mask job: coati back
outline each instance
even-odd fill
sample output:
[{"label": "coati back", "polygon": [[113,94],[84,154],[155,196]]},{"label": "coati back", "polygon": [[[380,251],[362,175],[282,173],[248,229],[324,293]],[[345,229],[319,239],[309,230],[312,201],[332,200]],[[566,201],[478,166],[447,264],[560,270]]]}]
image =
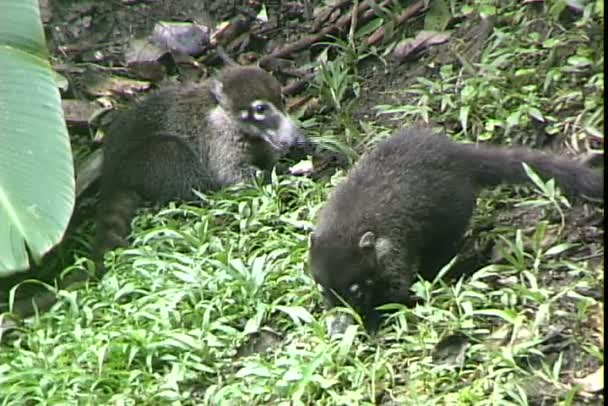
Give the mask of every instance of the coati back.
[{"label": "coati back", "polygon": [[284,111],[280,83],[268,73],[256,67],[229,67],[220,72],[218,76],[203,83],[169,87],[152,94],[134,108],[121,114],[110,126],[104,144],[100,202],[97,219],[97,236],[93,253],[99,270],[103,271],[103,256],[106,251],[124,244],[135,209],[144,201],[162,204],[170,200],[195,200],[194,189],[204,192],[251,180],[258,170],[270,170],[278,158],[287,152],[289,148],[304,141],[301,131]]},{"label": "coati back", "polygon": [[387,303],[410,304],[409,288],[416,275],[431,278],[458,253],[463,236],[475,206],[477,194],[482,188],[505,183],[521,183],[529,181],[522,164],[527,162],[541,177],[552,178],[568,193],[603,200],[603,182],[602,175],[573,161],[524,149],[495,148],[456,143],[447,137],[422,129],[408,129],[399,132],[381,142],[361,159],[351,171],[345,181],[337,187],[320,213],[315,230],[311,237],[310,264],[314,279],[322,286],[327,306],[332,307],[340,304],[333,292],[339,295],[361,314],[369,330],[375,330],[379,322],[379,314],[374,308]]}]

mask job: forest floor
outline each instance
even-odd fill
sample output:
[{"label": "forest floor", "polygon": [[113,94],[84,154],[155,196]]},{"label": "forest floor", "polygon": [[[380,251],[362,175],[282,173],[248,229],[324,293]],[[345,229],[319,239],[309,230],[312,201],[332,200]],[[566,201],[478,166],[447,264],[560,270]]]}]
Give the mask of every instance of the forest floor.
[{"label": "forest floor", "polygon": [[[57,288],[51,280],[58,274],[93,267],[89,258],[97,191],[95,183],[79,193],[75,217],[63,243],[35,271],[2,280],[2,300],[11,301],[10,291],[23,298],[40,289],[40,283],[22,282],[34,275],[60,296],[53,308],[0,333],[0,404],[118,404],[491,405],[603,404],[603,205],[566,199],[548,183],[525,187],[504,187],[483,191],[460,257],[472,259],[456,277],[417,282],[412,289],[425,300],[413,308],[400,307],[373,337],[356,325],[338,337],[328,337],[319,289],[308,273],[307,247],[317,211],[359,156],[393,131],[408,124],[430,125],[465,143],[523,145],[594,163],[603,156],[604,110],[603,2],[581,2],[585,7],[566,7],[566,2],[461,0],[403,1],[307,1],[243,1],[135,0],[89,1],[41,0],[42,17],[54,68],[66,80],[62,95],[77,168],[101,146],[104,125],[113,119],[112,110],[130,105],[146,92],[169,82],[203,80],[232,58],[239,63],[258,63],[282,81],[289,109],[315,145],[308,153],[313,170],[310,176],[289,176],[281,165],[270,184],[233,188],[206,196],[205,205],[180,203],[138,211],[128,247],[107,256],[108,275],[75,291]],[[196,22],[188,26],[161,22]]]}]

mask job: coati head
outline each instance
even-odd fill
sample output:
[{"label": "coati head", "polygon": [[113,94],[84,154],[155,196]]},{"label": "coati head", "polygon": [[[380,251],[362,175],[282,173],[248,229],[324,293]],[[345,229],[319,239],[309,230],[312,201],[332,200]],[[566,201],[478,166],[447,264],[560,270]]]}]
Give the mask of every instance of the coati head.
[{"label": "coati head", "polygon": [[[313,277],[322,289],[326,307],[331,308],[347,304],[361,316],[366,328],[370,332],[375,332],[379,326],[381,319],[381,313],[375,308],[387,303],[407,303],[409,298],[408,281],[404,281],[396,274],[392,274],[387,264],[392,260],[394,248],[389,239],[377,236],[371,231],[364,232],[359,239],[345,243],[344,239],[325,236],[322,231],[311,235],[309,262]],[[341,332],[350,322],[346,321],[347,316],[340,316],[333,321],[330,330],[330,334]]]},{"label": "coati head", "polygon": [[295,123],[285,112],[280,83],[270,74],[258,67],[226,67],[217,78],[212,79],[210,89],[212,94],[218,105],[236,119],[241,132],[247,136],[259,139],[272,147],[277,153],[282,154],[292,147],[296,145],[305,143],[305,139],[300,129]]}]

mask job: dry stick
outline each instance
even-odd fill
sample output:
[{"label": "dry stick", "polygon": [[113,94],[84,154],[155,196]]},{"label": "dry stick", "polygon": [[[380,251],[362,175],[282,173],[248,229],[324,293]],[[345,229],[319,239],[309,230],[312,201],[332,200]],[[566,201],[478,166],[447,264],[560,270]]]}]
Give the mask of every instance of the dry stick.
[{"label": "dry stick", "polygon": [[304,6],[304,18],[307,20],[311,20],[313,16],[313,7],[309,0],[303,0]]},{"label": "dry stick", "polygon": [[287,85],[282,87],[282,92],[285,96],[289,96],[295,94],[304,89],[307,84],[308,84],[315,78],[316,74],[313,72],[307,73],[304,77],[291,83]]},{"label": "dry stick", "polygon": [[[321,25],[327,22],[327,21],[331,16],[337,9],[341,9],[345,6],[352,2],[352,0],[344,0],[340,1],[329,9],[326,14],[322,19],[316,19],[313,23],[312,29],[314,33],[315,32],[318,31]],[[322,16],[320,16],[316,18],[320,18]]]},{"label": "dry stick", "polygon": [[[424,10],[425,8],[425,1],[421,0],[406,8],[401,14],[397,17],[396,26],[400,25],[416,14]],[[367,45],[374,45],[383,40],[384,39],[385,31],[384,27],[379,27],[372,35],[368,37],[367,42],[366,40]]]},{"label": "dry stick", "polygon": [[[356,13],[352,13],[351,16],[352,16],[350,26],[349,28],[348,39],[351,44],[354,39],[355,32],[357,28],[358,22],[358,18],[357,20],[358,14]],[[355,7],[358,8],[359,4],[359,0],[355,0]]]},{"label": "dry stick", "polygon": [[[329,35],[342,30],[349,26],[351,22],[351,15],[349,14],[342,17],[334,24],[321,30],[318,34],[303,38],[278,50],[275,51],[271,54],[263,57],[258,62],[260,67],[264,67],[271,61],[291,54],[322,40]],[[361,3],[357,9],[352,11],[354,13],[362,13],[370,8],[368,1],[374,1],[372,0],[368,0],[367,2]],[[364,19],[368,19],[375,15],[373,11],[364,14],[360,20],[364,23]],[[386,0],[381,3],[382,6],[388,4],[391,0]]]},{"label": "dry stick", "polygon": [[[361,24],[363,24],[367,22],[377,14],[373,8],[372,10],[368,10],[361,16],[360,20]],[[378,8],[384,7],[388,5],[391,1],[390,0],[386,0],[378,4]]]},{"label": "dry stick", "polygon": [[238,63],[228,55],[223,47],[224,46],[218,45],[215,50],[217,55],[222,61],[226,66],[238,66]]}]

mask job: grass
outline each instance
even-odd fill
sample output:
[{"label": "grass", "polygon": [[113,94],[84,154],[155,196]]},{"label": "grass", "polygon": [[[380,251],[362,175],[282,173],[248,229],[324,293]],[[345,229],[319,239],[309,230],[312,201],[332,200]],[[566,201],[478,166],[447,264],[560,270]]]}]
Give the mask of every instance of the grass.
[{"label": "grass", "polygon": [[[483,193],[473,225],[496,248],[494,262],[459,280],[418,281],[412,289],[425,301],[413,308],[399,307],[377,336],[370,337],[358,326],[351,326],[342,337],[328,338],[320,293],[307,272],[307,245],[315,214],[344,172],[322,181],[274,175],[270,184],[238,187],[203,197],[203,204],[171,204],[158,210],[146,209],[135,219],[130,248],[115,251],[106,263],[111,271],[101,282],[73,292],[61,291],[62,298],[51,311],[26,321],[17,331],[4,336],[0,354],[0,405],[68,404],[351,405],[462,405],[599,404],[603,396],[586,394],[570,380],[579,373],[592,371],[604,361],[592,321],[599,301],[584,293],[598,288],[598,274],[592,262],[577,255],[586,242],[569,239],[570,208],[553,184],[536,180],[533,192],[524,195],[501,189]],[[434,76],[419,78],[403,91],[409,98],[404,104],[377,106],[377,112],[395,117],[397,123],[417,119],[442,123],[454,137],[472,142],[510,143],[513,133],[521,134],[523,142],[532,141],[539,127],[567,145],[603,134],[603,54],[596,51],[587,32],[600,18],[593,1],[584,15],[564,29],[553,7],[545,22],[552,28],[546,38],[539,38],[530,27],[541,18],[515,1],[496,3],[496,14],[518,23],[497,28],[473,73],[458,64],[441,65]],[[324,114],[307,121],[307,131],[337,149],[361,149],[388,133],[373,122],[358,122],[350,116],[350,105],[360,85],[355,66],[366,51],[382,56],[382,49],[365,50],[342,43],[313,88],[328,107]],[[65,272],[91,265],[80,250]],[[497,212],[534,214],[536,222],[509,215],[506,222],[497,220]],[[88,245],[90,226],[83,226],[79,240]],[[488,6],[488,1],[471,1],[466,6]],[[467,9],[451,1],[452,9],[463,12]],[[447,342],[447,358],[437,351]]]}]

